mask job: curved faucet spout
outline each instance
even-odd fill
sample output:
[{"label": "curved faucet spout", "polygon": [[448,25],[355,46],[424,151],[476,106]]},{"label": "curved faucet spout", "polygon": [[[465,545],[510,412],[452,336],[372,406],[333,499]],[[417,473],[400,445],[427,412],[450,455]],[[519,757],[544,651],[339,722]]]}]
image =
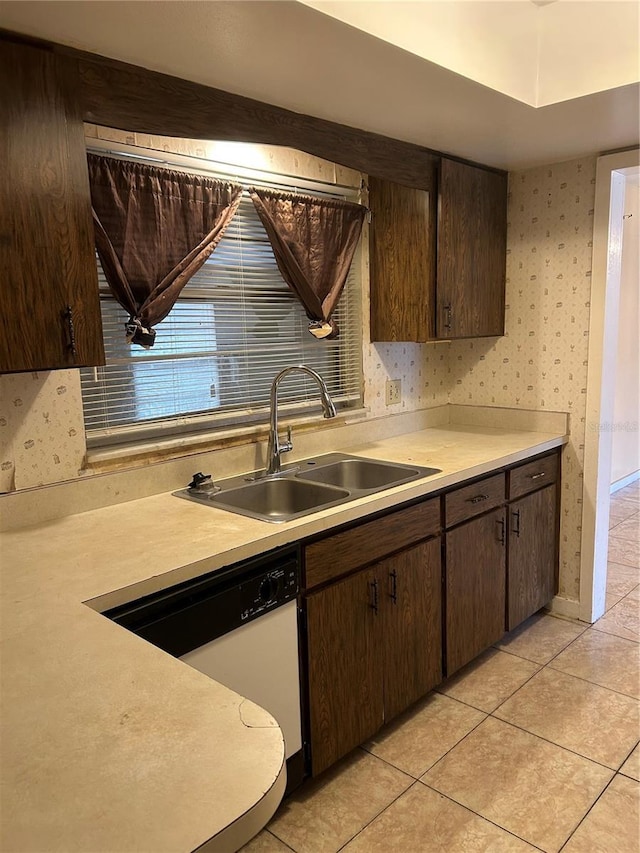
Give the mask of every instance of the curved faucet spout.
[{"label": "curved faucet spout", "polygon": [[308,374],[318,383],[324,418],[332,418],[336,416],[335,406],[325,382],[318,372],[305,365],[298,365],[285,368],[278,373],[272,383],[270,394],[270,423],[267,456],[267,467],[265,472],[266,476],[277,474],[281,472],[281,454],[292,451],[291,431],[289,427],[287,442],[281,442],[278,433],[278,388],[281,381],[289,374],[293,372],[302,372]]}]

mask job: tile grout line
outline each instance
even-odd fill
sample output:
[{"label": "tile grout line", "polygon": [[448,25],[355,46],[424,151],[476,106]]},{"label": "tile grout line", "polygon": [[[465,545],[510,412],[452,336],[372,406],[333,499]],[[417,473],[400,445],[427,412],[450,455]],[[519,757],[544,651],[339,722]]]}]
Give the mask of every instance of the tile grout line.
[{"label": "tile grout line", "polygon": [[[374,757],[378,758],[394,769],[404,773],[416,781],[421,781],[421,777],[432,769],[447,755],[461,743],[476,729],[485,722],[489,715],[488,713],[467,704],[456,699],[455,701],[459,702],[467,707],[484,714],[484,718],[477,723],[467,732],[440,757],[417,777],[415,777],[393,764],[388,760],[376,755]],[[449,699],[454,697],[445,697]],[[361,750],[365,747],[359,747]],[[372,752],[368,754],[374,755]]]},{"label": "tile grout line", "polygon": [[[582,676],[575,675],[574,673],[570,673],[556,667],[549,667],[556,672],[561,672],[568,675],[595,686],[601,687],[619,695],[634,699],[638,702],[639,697],[628,693],[624,693],[623,691],[603,685]],[[617,636],[615,635],[606,635],[609,636]],[[625,638],[617,638],[621,640]],[[633,642],[632,640],[627,642]]]},{"label": "tile grout line", "polygon": [[422,785],[432,791],[453,803],[464,809],[471,814],[492,825],[511,836],[529,845],[536,850],[540,850],[545,853],[543,848],[509,830],[483,815],[475,811],[467,805],[457,801],[451,796],[422,781],[422,779],[418,779],[417,783]]},{"label": "tile grout line", "polygon": [[[571,832],[559,850],[562,850],[575,831],[585,818],[616,776],[616,775],[620,775],[618,771],[594,761],[557,744],[555,744],[536,734],[523,729],[507,721],[496,718],[490,713],[485,719],[474,728],[474,730],[484,723],[490,717],[511,726],[516,729],[532,736],[559,749],[564,750],[576,756],[599,766],[611,773],[611,777],[607,782],[605,786],[594,802],[580,820],[576,826]],[[522,838],[499,824],[495,823],[485,816],[471,809],[467,804],[457,801],[451,796],[430,785],[420,777],[417,781],[435,791],[439,794],[449,799],[481,818],[496,826],[537,849],[543,849],[538,847],[529,840]],[[429,770],[433,769],[445,756],[444,756],[429,769]],[[468,735],[455,745],[458,746]],[[629,756],[627,756],[626,761]]]},{"label": "tile grout line", "polygon": [[616,777],[616,776],[620,775],[617,771],[607,783],[601,792],[575,827],[571,832],[566,840],[563,844],[558,853],[562,853],[569,841],[575,834],[579,828],[584,822],[595,806],[600,800],[604,794],[609,788]]},{"label": "tile grout line", "polygon": [[[337,849],[336,853],[342,850],[363,832],[389,808],[415,785],[418,780],[415,780],[410,774],[406,774],[413,780],[409,786],[405,790],[401,792],[386,806],[382,810],[376,814],[359,830]],[[357,749],[362,749],[362,747],[357,747]],[[399,770],[399,768],[395,768],[394,769]]]},{"label": "tile grout line", "polygon": [[266,832],[274,838],[294,853],[298,853],[295,848],[291,847],[288,843],[285,842],[274,833],[270,829],[269,831],[268,826],[263,828]]},{"label": "tile grout line", "polygon": [[440,695],[447,696],[447,698],[452,698],[460,702],[465,705],[483,713],[490,717],[502,704],[511,698],[524,686],[541,672],[545,665],[536,664],[539,668],[536,672],[532,673],[528,678],[517,687],[504,700],[500,701],[496,707],[488,711],[485,709],[479,708],[461,699],[449,695],[445,693],[440,693]]},{"label": "tile grout line", "polygon": [[[511,698],[521,689],[547,667],[556,672],[560,671],[549,665],[561,654],[569,648],[572,644],[583,636],[592,627],[590,624],[579,634],[564,647],[559,651],[545,664],[540,664],[536,661],[531,661],[529,662],[537,664],[540,668],[534,673],[514,691],[506,698],[492,711],[487,713],[487,717],[465,735],[452,749],[453,749],[462,743],[472,732],[486,721],[490,717],[500,722],[510,725],[514,728],[526,734],[534,736],[543,742],[574,755],[577,757],[590,762],[606,770],[612,774],[605,786],[592,805],[583,816],[562,845],[562,849],[589,813],[595,804],[597,802],[619,772],[621,768],[636,747],[634,746],[620,764],[617,769],[609,767],[600,762],[576,752],[572,750],[548,740],[542,736],[538,735],[499,717],[495,716],[495,712]],[[581,679],[577,676],[574,676],[569,673],[562,673],[571,677],[578,678],[583,681],[606,690],[611,688],[606,688],[601,685],[594,684],[586,679]],[[436,766],[449,753],[445,753],[439,760],[432,765],[428,772]],[[419,781],[428,787],[432,787],[420,777]],[[448,796],[434,788],[431,788],[443,796]],[[471,811],[468,806],[462,803],[457,803]],[[478,815],[481,819],[488,820],[484,815]],[[611,692],[626,696],[626,694],[619,694],[618,691],[611,691]],[[527,843],[532,843],[525,839],[521,839]],[[499,827],[504,830],[510,832],[503,827]],[[527,658],[519,658],[521,659],[528,660]],[[515,657],[519,657],[521,656],[513,655]],[[516,835],[514,836],[519,838],[521,837]],[[628,697],[634,699],[636,697]],[[471,705],[468,707],[476,707]],[[497,823],[496,826],[500,826]],[[473,812],[475,814],[479,813]]]},{"label": "tile grout line", "polygon": [[[522,727],[522,726],[500,717],[494,717],[492,713],[490,716],[497,721],[504,723],[526,734],[531,735],[548,744],[599,766],[613,774],[617,773],[622,764],[613,768],[594,758],[584,755],[569,747],[554,742],[543,736]],[[627,760],[628,755],[622,762]]]}]

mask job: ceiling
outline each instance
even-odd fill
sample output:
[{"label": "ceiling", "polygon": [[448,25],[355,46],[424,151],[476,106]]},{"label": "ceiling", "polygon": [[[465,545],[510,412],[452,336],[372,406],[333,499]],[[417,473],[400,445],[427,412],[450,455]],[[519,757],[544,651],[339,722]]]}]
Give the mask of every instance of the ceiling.
[{"label": "ceiling", "polygon": [[341,0],[300,0],[305,4],[337,19],[529,105],[539,107],[637,82],[640,78],[639,38],[640,3],[627,0],[505,0],[498,2],[487,0],[431,0],[422,3],[411,0],[377,0],[373,2]]},{"label": "ceiling", "polygon": [[[276,0],[216,2],[209,0],[169,0],[122,2],[118,0],[19,0],[0,3],[0,27],[51,40],[288,108],[510,170],[638,145],[640,89],[637,80],[637,32],[619,39],[619,53],[635,52],[635,82],[618,83],[610,77],[610,61],[594,40],[594,25],[584,26],[578,41],[581,67],[564,42],[555,40],[554,86],[540,89],[540,38],[533,39],[525,24],[564,6],[596,6],[600,3],[563,0],[542,6],[522,0],[448,2],[447,7],[485,7],[486,14],[456,28],[458,56],[473,56],[475,64],[494,74],[492,82],[476,73],[482,84],[470,79],[469,67],[446,68],[441,55],[436,62],[336,18],[305,3]],[[343,17],[350,7],[411,7],[420,15],[412,29],[427,37],[427,17],[441,2],[317,3],[313,5],[338,7]],[[600,90],[577,97],[566,97],[592,64],[600,70]],[[617,25],[624,25],[629,7],[639,8],[636,1],[614,2],[605,3]],[[544,91],[559,102],[532,107]],[[611,27],[600,30],[603,45],[612,43]],[[535,62],[537,83],[531,95],[531,62]],[[505,21],[513,19],[519,26],[507,27]],[[621,74],[629,73],[626,59]]]}]

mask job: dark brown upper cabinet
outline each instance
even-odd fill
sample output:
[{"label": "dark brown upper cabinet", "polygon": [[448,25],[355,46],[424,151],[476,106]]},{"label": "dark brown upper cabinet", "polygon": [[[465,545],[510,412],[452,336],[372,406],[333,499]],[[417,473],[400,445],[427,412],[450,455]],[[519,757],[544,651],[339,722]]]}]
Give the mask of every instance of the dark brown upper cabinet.
[{"label": "dark brown upper cabinet", "polygon": [[82,117],[76,95],[78,88],[76,61],[43,49],[4,41],[0,53],[0,79],[2,126],[0,161],[0,276],[0,372],[25,371],[104,364],[104,351]]},{"label": "dark brown upper cabinet", "polygon": [[440,339],[499,336],[504,334],[506,252],[506,225],[507,175],[442,158],[439,179],[439,197],[437,239],[437,292],[436,335]]},{"label": "dark brown upper cabinet", "polygon": [[408,341],[421,342],[437,339],[495,336],[504,335],[504,298],[505,294],[507,178],[504,174],[442,158],[436,192],[412,188],[373,177],[369,179],[369,203],[372,213],[371,236],[371,340],[376,341]]},{"label": "dark brown upper cabinet", "polygon": [[372,212],[371,237],[371,339],[375,341],[426,341],[435,336],[436,242],[437,197],[433,191],[412,188],[372,177],[369,180],[369,205]]}]

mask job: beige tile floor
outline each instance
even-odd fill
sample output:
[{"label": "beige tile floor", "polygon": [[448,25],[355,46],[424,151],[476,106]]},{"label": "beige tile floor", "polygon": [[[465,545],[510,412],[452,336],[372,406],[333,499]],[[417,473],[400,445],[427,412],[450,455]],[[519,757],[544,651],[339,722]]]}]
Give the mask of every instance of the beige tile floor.
[{"label": "beige tile floor", "polygon": [[639,551],[640,491],[637,483],[611,496],[610,550],[606,613],[593,627],[540,613],[533,617],[338,764],[285,801],[269,825],[244,850],[248,853],[337,853],[515,853],[540,850],[553,853],[640,853],[640,555]]}]

